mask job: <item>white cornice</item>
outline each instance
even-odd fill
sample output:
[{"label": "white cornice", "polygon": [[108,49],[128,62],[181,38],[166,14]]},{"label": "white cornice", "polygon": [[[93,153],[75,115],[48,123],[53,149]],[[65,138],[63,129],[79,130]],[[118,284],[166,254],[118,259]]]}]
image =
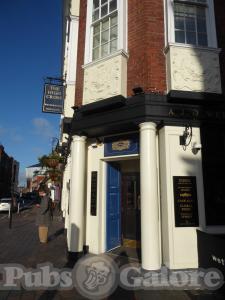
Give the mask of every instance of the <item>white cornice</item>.
[{"label": "white cornice", "polygon": [[125,57],[125,58],[129,58],[129,56],[127,52],[126,52],[122,49],[120,50],[119,50],[103,58],[101,58],[99,59],[84,65],[82,65],[82,68],[85,69],[98,64],[106,61],[114,57],[121,55]]},{"label": "white cornice", "polygon": [[207,47],[203,47],[192,45],[183,44],[179,43],[170,43],[165,47],[164,51],[165,55],[169,50],[169,49],[173,47],[176,48],[181,48],[185,49],[185,48],[204,51],[207,52],[211,52],[218,53],[218,55],[221,51],[221,48]]}]

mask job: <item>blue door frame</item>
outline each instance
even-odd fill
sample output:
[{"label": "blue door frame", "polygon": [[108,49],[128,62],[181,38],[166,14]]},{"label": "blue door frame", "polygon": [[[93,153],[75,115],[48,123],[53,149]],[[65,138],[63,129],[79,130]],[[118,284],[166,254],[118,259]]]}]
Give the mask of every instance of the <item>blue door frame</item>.
[{"label": "blue door frame", "polygon": [[120,171],[119,166],[114,163],[107,163],[107,194],[106,217],[106,250],[108,251],[112,249],[121,245],[121,199],[120,201],[121,193],[121,175]]}]

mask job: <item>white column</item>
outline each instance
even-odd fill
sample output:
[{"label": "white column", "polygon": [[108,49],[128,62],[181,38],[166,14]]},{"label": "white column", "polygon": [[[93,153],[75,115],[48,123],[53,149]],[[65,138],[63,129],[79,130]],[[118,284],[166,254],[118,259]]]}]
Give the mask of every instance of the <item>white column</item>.
[{"label": "white column", "polygon": [[64,219],[65,217],[65,228],[68,229],[69,225],[69,217],[68,213],[69,199],[70,195],[69,194],[70,191],[68,186],[71,178],[71,157],[69,156],[67,160],[67,164],[64,171],[63,181],[62,198],[61,203],[61,207],[63,214]]},{"label": "white column", "polygon": [[71,168],[71,179],[70,190],[69,221],[69,225],[67,239],[69,252],[80,252],[83,250],[84,240],[84,213],[85,181],[85,161],[86,153],[85,149],[86,137],[82,136],[73,136],[71,154],[72,163]]},{"label": "white column", "polygon": [[156,270],[161,268],[160,234],[159,219],[159,210],[158,187],[157,161],[156,144],[156,124],[151,122],[147,122],[139,125],[140,127],[140,174],[141,196],[141,240],[142,262],[142,268],[146,270]]}]

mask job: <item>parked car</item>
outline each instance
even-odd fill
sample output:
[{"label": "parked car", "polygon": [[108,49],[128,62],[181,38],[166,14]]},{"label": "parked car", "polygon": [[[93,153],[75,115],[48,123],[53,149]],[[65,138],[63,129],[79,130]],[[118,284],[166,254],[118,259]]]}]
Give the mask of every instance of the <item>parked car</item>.
[{"label": "parked car", "polygon": [[22,196],[23,197],[19,197],[17,200],[17,211],[19,211],[25,209],[31,208],[34,203],[34,200],[30,198]]},{"label": "parked car", "polygon": [[11,202],[11,198],[1,198],[0,201],[0,211],[8,211],[10,210]]}]

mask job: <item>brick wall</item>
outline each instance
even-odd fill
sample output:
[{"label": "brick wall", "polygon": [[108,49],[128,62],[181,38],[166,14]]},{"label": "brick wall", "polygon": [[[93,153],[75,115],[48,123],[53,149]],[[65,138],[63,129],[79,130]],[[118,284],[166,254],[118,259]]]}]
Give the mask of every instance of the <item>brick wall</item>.
[{"label": "brick wall", "polygon": [[80,10],[79,25],[78,46],[77,60],[76,83],[75,104],[76,105],[82,105],[83,95],[83,89],[84,71],[82,67],[84,63],[85,42],[86,22],[87,2],[87,0],[81,0],[80,3]]},{"label": "brick wall", "polygon": [[164,45],[164,15],[163,0],[128,0],[128,50],[129,54],[128,67],[128,95],[132,95],[132,88],[136,86],[141,86],[146,91],[151,91],[155,90],[163,93],[166,89],[166,75],[165,58],[163,53]]},{"label": "brick wall", "polygon": [[221,53],[220,54],[220,58],[221,76],[221,80],[223,93],[225,93],[225,1],[223,0],[216,0],[215,2],[214,0],[215,11],[216,27],[217,33],[218,47],[222,49]]}]

